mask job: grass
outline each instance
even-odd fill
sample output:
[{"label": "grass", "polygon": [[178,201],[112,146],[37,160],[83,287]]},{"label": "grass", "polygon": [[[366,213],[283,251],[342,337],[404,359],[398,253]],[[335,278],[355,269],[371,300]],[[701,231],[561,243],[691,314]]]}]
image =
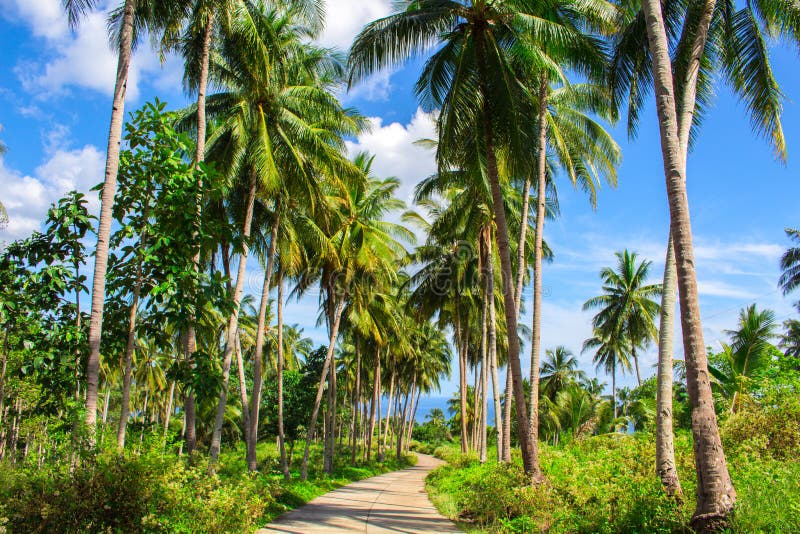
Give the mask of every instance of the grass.
[{"label": "grass", "polygon": [[207,458],[198,455],[192,465],[170,453],[163,452],[163,442],[148,444],[147,439],[140,453],[128,453],[122,458],[111,449],[85,460],[72,471],[66,462],[37,465],[35,459],[25,464],[0,463],[0,532],[102,532],[121,533],[154,532],[185,533],[208,532],[252,532],[286,511],[299,506],[331,490],[358,480],[412,465],[416,460],[416,456],[406,456],[399,460],[390,454],[384,462],[360,462],[353,466],[349,466],[350,454],[342,449],[336,459],[334,475],[327,475],[321,472],[321,449],[312,446],[308,481],[298,480],[303,443],[298,444],[291,470],[292,480],[284,481],[279,468],[276,445],[261,443],[258,448],[259,472],[251,474],[246,471],[243,448],[223,452],[214,474],[207,474]]},{"label": "grass", "polygon": [[[541,463],[547,482],[537,487],[528,486],[518,456],[510,466],[490,462],[480,465],[473,456],[463,457],[456,447],[441,447],[436,454],[451,463],[429,474],[427,484],[431,500],[443,514],[457,521],[467,532],[634,533],[667,532],[688,532],[686,526],[693,512],[695,480],[690,434],[680,433],[676,439],[676,459],[685,495],[684,503],[677,503],[664,494],[655,473],[654,436],[644,433],[631,436],[612,435],[594,437],[557,448],[541,444]],[[758,455],[744,448],[730,450],[728,456],[730,471],[739,495],[738,505],[732,519],[731,532],[763,533],[800,531],[800,451],[795,451],[793,458],[775,458],[768,454]]]}]

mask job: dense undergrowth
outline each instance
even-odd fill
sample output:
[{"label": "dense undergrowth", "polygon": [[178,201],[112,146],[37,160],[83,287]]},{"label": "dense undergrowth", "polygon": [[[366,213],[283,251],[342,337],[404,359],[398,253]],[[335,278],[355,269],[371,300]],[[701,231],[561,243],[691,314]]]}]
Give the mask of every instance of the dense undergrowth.
[{"label": "dense undergrowth", "polygon": [[[307,482],[299,481],[299,457],[292,467],[293,480],[284,482],[278,468],[277,453],[274,445],[262,444],[258,447],[261,472],[248,475],[243,460],[243,451],[233,451],[223,454],[215,474],[207,474],[207,458],[197,457],[192,465],[159,447],[145,447],[143,452],[121,456],[109,451],[81,460],[78,468],[70,469],[69,462],[37,464],[35,458],[24,464],[0,463],[0,533],[59,533],[92,532],[137,533],[141,532],[198,533],[249,532],[268,523],[271,519],[320,495],[350,482],[407,466],[415,461],[413,456],[405,456],[399,461],[387,454],[386,461],[349,465],[349,452],[342,448],[333,477],[311,468]],[[312,448],[311,466],[321,465],[321,451]]]},{"label": "dense undergrowth", "polygon": [[[547,480],[538,487],[528,486],[518,456],[510,466],[491,461],[481,466],[474,455],[461,455],[458,445],[440,446],[435,453],[449,463],[430,474],[427,483],[431,498],[442,513],[458,521],[469,532],[632,533],[685,532],[694,507],[696,481],[693,462],[691,434],[680,431],[676,437],[676,459],[684,491],[684,502],[677,503],[665,495],[656,476],[654,436],[642,431],[633,435],[602,435],[557,447],[541,446],[541,464]],[[722,423],[722,433],[732,478],[738,494],[738,502],[730,528],[731,532],[752,533],[800,532],[800,400],[794,399],[770,409],[734,415]]]}]

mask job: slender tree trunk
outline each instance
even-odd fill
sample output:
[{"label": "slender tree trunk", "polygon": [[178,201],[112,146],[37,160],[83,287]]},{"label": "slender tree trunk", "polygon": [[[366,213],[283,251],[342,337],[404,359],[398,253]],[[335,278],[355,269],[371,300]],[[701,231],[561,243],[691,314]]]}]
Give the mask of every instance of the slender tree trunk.
[{"label": "slender tree trunk", "polygon": [[[489,335],[488,339],[489,347],[489,362],[491,374],[494,403],[494,420],[496,431],[496,444],[498,461],[502,461],[504,441],[503,432],[501,421],[500,397],[497,364],[497,336],[496,327],[497,321],[494,294],[495,293],[494,280],[494,266],[491,258],[492,254],[490,252],[490,260],[488,264],[488,281],[489,307]],[[491,238],[489,242],[491,252],[492,243]],[[487,387],[486,385],[488,395],[488,384]]]},{"label": "slender tree trunk", "polygon": [[[397,439],[396,457],[399,461],[402,455],[402,450],[403,438],[405,431],[406,420],[408,416],[409,400],[412,394],[410,389],[406,394],[406,396],[402,413],[402,417],[400,431],[398,434]],[[416,375],[413,379],[416,380]]]},{"label": "slender tree trunk", "polygon": [[[128,327],[126,347],[124,358],[123,384],[120,419],[118,423],[117,438],[117,446],[119,450],[124,449],[127,424],[129,416],[130,388],[131,384],[133,357],[135,352],[136,334],[136,323],[138,312],[138,308],[143,282],[143,260],[140,256],[136,268],[136,275],[128,319]],[[147,220],[149,209],[151,191],[149,183],[145,198],[145,206],[143,214],[143,219]],[[145,229],[140,236],[140,248],[144,249],[147,243],[148,235]]]},{"label": "slender tree trunk", "polygon": [[393,415],[393,401],[395,388],[396,370],[394,355],[392,355],[392,369],[390,377],[390,381],[389,396],[387,400],[387,412],[386,423],[383,436],[383,447],[384,449],[388,448],[388,438],[390,427],[391,427],[390,422]]},{"label": "slender tree trunk", "polygon": [[209,469],[217,462],[220,451],[222,430],[228,390],[231,363],[235,346],[235,335],[238,328],[238,319],[240,304],[242,296],[249,248],[248,241],[250,237],[257,185],[257,177],[255,172],[251,173],[244,223],[242,231],[243,241],[239,262],[235,289],[232,296],[233,300],[233,310],[228,322],[227,329],[226,343],[223,361],[222,380],[220,395],[216,411],[211,443]]},{"label": "slender tree trunk", "polygon": [[481,410],[482,403],[479,402],[481,390],[479,379],[479,369],[477,363],[474,367],[473,388],[473,408],[474,412],[472,420],[471,431],[471,446],[479,453],[479,433]]},{"label": "slender tree trunk", "polygon": [[505,400],[503,407],[503,443],[502,462],[511,462],[511,428],[512,414],[513,380],[512,374],[509,367],[507,368],[506,377]]},{"label": "slender tree trunk", "polygon": [[616,361],[612,368],[612,397],[613,411],[614,419],[616,420],[618,416],[617,406],[616,387]]},{"label": "slender tree trunk", "polygon": [[417,412],[419,405],[419,401],[421,394],[421,388],[416,387],[416,396],[413,402],[413,407],[410,412],[410,416],[409,423],[406,435],[405,444],[405,449],[407,452],[410,448],[410,444],[416,419]]},{"label": "slender tree trunk", "polygon": [[[106,380],[106,385],[104,397],[104,404],[102,418],[102,423],[105,428],[105,424],[106,426],[110,400],[110,392],[111,394],[110,386]],[[0,413],[2,407],[0,403]]]},{"label": "slender tree trunk", "polygon": [[467,421],[467,380],[468,342],[468,324],[461,327],[458,306],[456,304],[457,324],[457,340],[461,347],[459,351],[459,383],[461,430],[461,452],[466,453],[468,449],[468,443],[467,438],[468,434]]},{"label": "slender tree trunk", "polygon": [[[669,48],[660,0],[643,0],[652,59],[663,156],[677,274],[688,391],[693,408],[692,421],[695,461],[698,481],[697,504],[692,521],[693,527],[699,531],[711,531],[725,529],[736,500],[736,494],[730,478],[721,442],[714,408],[700,316],[689,207],[685,179],[685,166],[678,124]],[[698,35],[706,35],[709,25],[705,23],[698,28]],[[704,37],[695,47],[700,55],[705,43]],[[713,11],[714,1],[710,5]]]},{"label": "slender tree trunk", "polygon": [[656,458],[657,470],[668,495],[682,497],[682,490],[677,471],[674,454],[673,427],[673,349],[674,314],[676,301],[676,277],[675,260],[671,236],[668,241],[665,264],[659,333],[659,350],[657,384],[657,397]]},{"label": "slender tree trunk", "polygon": [[251,427],[249,417],[245,371],[241,345],[241,338],[239,330],[237,326],[236,335],[236,345],[235,349],[237,370],[239,385],[240,400],[242,404],[242,424],[245,444],[250,443],[250,431]]},{"label": "slender tree trunk", "polygon": [[285,355],[283,343],[283,271],[279,269],[278,276],[277,331],[278,336],[277,359],[277,369],[278,417],[278,440],[282,472],[285,480],[290,480],[289,462],[287,460],[285,446],[284,409],[284,386],[283,381],[285,362]]},{"label": "slender tree trunk", "polygon": [[[250,411],[250,432],[247,447],[247,456],[248,468],[251,472],[257,469],[256,447],[258,438],[260,414],[260,405],[262,396],[263,380],[263,349],[266,330],[266,315],[268,306],[272,275],[275,262],[275,256],[280,218],[278,204],[276,204],[275,218],[271,231],[268,252],[267,267],[264,278],[258,315],[253,368],[254,375],[253,382],[253,388]],[[279,428],[282,423],[282,383],[279,376]],[[286,459],[285,454],[281,455],[283,465]],[[279,373],[282,378],[282,370],[279,369]],[[279,298],[279,307],[282,304]]]},{"label": "slender tree trunk", "polygon": [[166,439],[169,430],[169,426],[173,410],[174,402],[174,396],[176,385],[175,381],[173,381],[170,386],[170,391],[168,399],[168,403],[166,408],[164,422],[164,435]]},{"label": "slender tree trunk", "polygon": [[334,363],[329,368],[329,379],[327,413],[327,417],[326,432],[324,438],[324,472],[332,475],[334,468],[335,427],[337,391],[336,368]]},{"label": "slender tree trunk", "polygon": [[533,298],[530,367],[530,395],[528,413],[532,447],[537,457],[536,461],[538,466],[538,425],[539,391],[539,371],[541,335],[542,283],[543,234],[546,211],[546,158],[547,136],[547,110],[549,85],[546,76],[542,75],[540,79],[539,96],[539,133],[537,162],[538,166],[537,185],[537,207],[534,253]]},{"label": "slender tree trunk", "polygon": [[637,352],[636,351],[635,346],[631,346],[631,355],[634,361],[634,365],[637,378],[637,382],[638,386],[642,386],[642,382]]},{"label": "slender tree trunk", "polygon": [[146,420],[148,403],[149,399],[149,390],[145,388],[145,396],[143,408],[142,413],[142,428],[140,432],[140,443],[144,442],[143,441],[144,430],[146,425]]},{"label": "slender tree trunk", "polygon": [[131,56],[135,7],[135,0],[125,0],[120,37],[120,44],[108,142],[104,183],[102,191],[100,216],[98,224],[98,234],[91,301],[91,314],[89,332],[89,356],[87,362],[87,387],[85,423],[89,431],[90,443],[94,446],[97,414],[97,397],[99,381],[99,364],[109,247],[114,200],[116,191],[126,89]]},{"label": "slender tree trunk", "polygon": [[317,421],[326,379],[328,371],[333,359],[335,344],[338,334],[345,299],[345,295],[340,295],[336,307],[333,324],[330,334],[328,350],[319,382],[313,410],[310,423],[308,428],[303,459],[301,467],[301,480],[307,480],[309,455],[311,442],[314,438]]},{"label": "slender tree trunk", "polygon": [[[486,389],[487,368],[488,360],[487,354],[488,350],[488,312],[489,302],[493,297],[489,292],[488,268],[486,274],[486,282],[484,286],[484,301],[482,307],[482,332],[481,355],[481,379],[482,393],[480,399],[481,407],[480,428],[479,451],[479,459],[480,463],[485,463],[487,455],[486,445],[487,433],[487,420],[485,413],[488,407],[488,397]],[[476,396],[478,390],[476,386]]]},{"label": "slender tree trunk", "polygon": [[361,391],[361,353],[359,349],[358,343],[356,343],[356,381],[353,407],[353,437],[352,435],[353,446],[351,452],[351,463],[355,465],[358,445],[358,436],[360,433],[361,425],[359,424],[361,415],[361,411],[359,406]]},{"label": "slender tree trunk", "polygon": [[366,450],[366,461],[371,460],[371,454],[375,424],[376,411],[380,392],[380,352],[379,348],[375,355],[376,361],[373,378],[373,392],[370,410],[370,417],[368,427]]},{"label": "slender tree trunk", "polygon": [[0,362],[0,425],[1,427],[4,417],[4,406],[5,384],[5,378],[7,366],[7,360],[9,349],[9,330],[6,326],[3,346],[2,359]]}]

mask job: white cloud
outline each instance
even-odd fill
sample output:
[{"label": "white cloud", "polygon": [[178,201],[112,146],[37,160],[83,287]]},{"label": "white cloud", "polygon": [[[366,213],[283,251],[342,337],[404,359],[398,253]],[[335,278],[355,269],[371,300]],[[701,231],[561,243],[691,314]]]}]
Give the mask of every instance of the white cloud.
[{"label": "white cloud", "polygon": [[392,13],[392,2],[388,0],[326,0],[326,27],[319,40],[324,46],[336,47],[345,51],[349,49],[355,37],[366,24],[376,19],[384,17]]},{"label": "white cloud", "polygon": [[102,180],[105,157],[95,146],[88,145],[80,149],[71,150],[61,149],[55,150],[45,162],[35,170],[34,176],[28,176],[5,166],[5,162],[0,158],[0,199],[8,211],[9,220],[8,227],[0,232],[0,241],[10,241],[28,236],[34,231],[39,229],[50,205],[65,193],[74,189],[87,194],[90,210],[96,214],[99,209],[99,200],[96,194],[89,193],[89,189]]},{"label": "white cloud", "polygon": [[396,122],[384,125],[382,118],[370,118],[372,130],[359,136],[357,142],[347,142],[350,154],[367,151],[376,156],[373,166],[375,176],[384,177],[394,176],[401,180],[401,187],[396,195],[411,206],[415,184],[432,174],[436,169],[434,153],[428,149],[413,144],[420,139],[435,137],[435,124],[433,115],[418,109],[407,125]]},{"label": "white cloud", "polygon": [[[21,60],[14,69],[25,90],[42,99],[65,92],[71,87],[85,88],[107,95],[112,95],[116,79],[117,53],[110,47],[106,23],[108,8],[89,13],[81,20],[76,32],[69,31],[61,0],[0,0],[6,17],[19,21],[30,28],[34,36],[42,38],[46,46],[41,56],[31,60]],[[175,61],[169,61],[162,67],[158,57],[144,41],[138,51],[134,53],[127,83],[127,98],[135,102],[140,92],[140,80],[146,78],[159,90],[171,89],[179,91],[181,70]]]}]

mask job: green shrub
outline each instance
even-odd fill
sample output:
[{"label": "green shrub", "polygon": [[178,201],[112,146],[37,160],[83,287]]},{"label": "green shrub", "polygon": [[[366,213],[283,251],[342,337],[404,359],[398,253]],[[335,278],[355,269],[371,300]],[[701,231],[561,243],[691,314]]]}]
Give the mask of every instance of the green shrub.
[{"label": "green shrub", "polygon": [[759,457],[769,457],[777,459],[785,459],[800,456],[800,398],[795,394],[782,394],[764,400],[763,407],[748,407],[729,417],[722,425],[721,435],[725,449],[731,451],[735,450]]}]

